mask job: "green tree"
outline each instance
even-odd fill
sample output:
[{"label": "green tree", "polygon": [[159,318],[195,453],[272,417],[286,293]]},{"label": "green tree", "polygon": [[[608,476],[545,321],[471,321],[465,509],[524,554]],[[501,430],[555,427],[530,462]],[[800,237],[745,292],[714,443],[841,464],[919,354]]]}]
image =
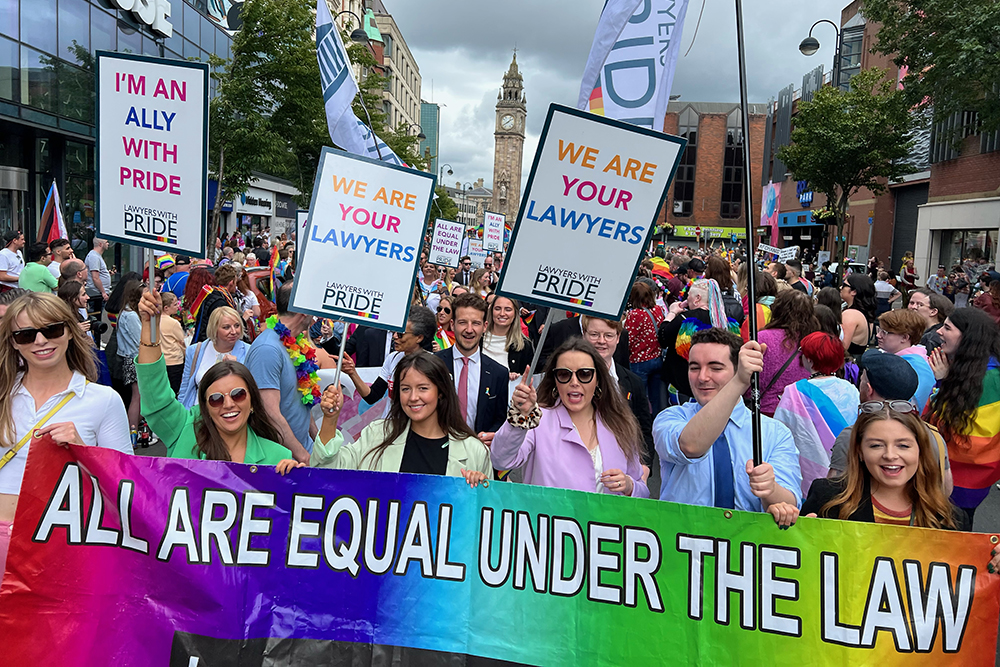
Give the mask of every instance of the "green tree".
[{"label": "green tree", "polygon": [[863,12],[866,18],[881,24],[874,51],[890,56],[898,67],[907,66],[909,70],[904,80],[906,98],[913,105],[933,104],[935,120],[943,120],[956,112],[977,111],[984,131],[1000,130],[1000,42],[997,38],[997,28],[1000,24],[1000,4],[995,0],[865,0]]},{"label": "green tree", "polygon": [[210,103],[210,171],[219,184],[209,227],[208,241],[210,246],[217,237],[222,204],[226,200],[246,191],[253,179],[253,171],[275,173],[286,158],[284,138],[276,132],[271,121],[274,103],[283,93],[282,54],[288,50],[289,32],[283,29],[287,11],[282,11],[282,5],[292,5],[288,0],[252,0],[244,4],[242,12],[243,28],[234,36],[231,60],[226,61],[214,55],[210,57],[211,75],[216,82],[218,95]]},{"label": "green tree", "polygon": [[823,88],[816,93],[812,101],[800,103],[791,136],[792,143],[779,149],[778,158],[785,163],[795,179],[808,181],[812,189],[826,195],[828,208],[833,212],[837,230],[836,257],[840,264],[838,271],[843,272],[843,232],[849,198],[864,187],[876,194],[886,192],[888,182],[899,182],[903,176],[916,170],[906,161],[913,144],[910,134],[914,121],[907,99],[895,86],[895,82],[885,78],[885,71],[871,68],[852,78],[850,90],[845,92],[831,86]]},{"label": "green tree", "polygon": [[351,43],[347,37],[341,34],[345,44],[350,44],[347,49],[349,59],[353,63],[360,66],[362,75],[358,82],[359,92],[353,103],[353,109],[356,116],[370,127],[396,154],[402,161],[414,169],[426,169],[427,160],[419,153],[419,140],[416,136],[416,129],[402,123],[397,128],[389,128],[386,123],[387,119],[382,105],[389,78],[378,73],[376,69],[379,65],[368,47],[362,44]]},{"label": "green tree", "polygon": [[453,200],[447,193],[443,187],[439,185],[435,189],[435,193],[437,197],[432,203],[430,216],[432,220],[438,218],[454,221],[457,221],[459,211],[457,206]]}]

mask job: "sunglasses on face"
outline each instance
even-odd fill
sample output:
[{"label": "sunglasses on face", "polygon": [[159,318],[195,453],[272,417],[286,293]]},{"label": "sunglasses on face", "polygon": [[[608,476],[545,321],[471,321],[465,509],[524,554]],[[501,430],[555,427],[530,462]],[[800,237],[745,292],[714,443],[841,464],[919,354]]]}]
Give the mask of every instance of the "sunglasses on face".
[{"label": "sunglasses on face", "polygon": [[582,384],[588,384],[593,381],[596,374],[596,368],[580,368],[575,371],[565,368],[560,368],[554,369],[554,377],[559,384],[566,384],[570,382],[575,375],[576,379]]},{"label": "sunglasses on face", "polygon": [[443,306],[438,306],[437,308],[437,312],[439,313],[443,312],[447,314],[451,314],[452,312],[451,308]]},{"label": "sunglasses on face", "polygon": [[916,413],[918,408],[909,401],[897,400],[890,401],[868,401],[860,404],[859,409],[859,414],[865,413],[870,414],[877,413],[887,409],[891,410],[898,413]]},{"label": "sunglasses on face", "polygon": [[[248,395],[247,389],[242,387],[238,387],[231,390],[229,393],[230,398],[236,403],[242,403],[247,399]],[[222,406],[226,395],[220,392],[216,392],[208,396],[207,399],[209,406],[214,408],[218,408]]]},{"label": "sunglasses on face", "polygon": [[35,342],[36,338],[39,333],[48,340],[52,340],[62,337],[65,333],[65,323],[61,322],[56,322],[40,328],[27,328],[14,331],[12,334],[15,343],[22,345],[28,345]]}]

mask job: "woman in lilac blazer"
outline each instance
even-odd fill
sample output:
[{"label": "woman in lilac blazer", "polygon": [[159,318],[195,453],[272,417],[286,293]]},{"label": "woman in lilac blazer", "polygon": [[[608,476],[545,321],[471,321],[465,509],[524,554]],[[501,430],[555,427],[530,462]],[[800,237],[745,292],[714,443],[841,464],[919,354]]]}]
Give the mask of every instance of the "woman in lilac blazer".
[{"label": "woman in lilac blazer", "polygon": [[605,363],[591,344],[581,338],[574,338],[561,345],[550,358],[536,393],[526,375],[514,392],[507,420],[496,434],[491,447],[492,464],[498,469],[524,468],[525,483],[584,491],[648,498],[650,493],[642,478],[642,436],[637,422]]}]

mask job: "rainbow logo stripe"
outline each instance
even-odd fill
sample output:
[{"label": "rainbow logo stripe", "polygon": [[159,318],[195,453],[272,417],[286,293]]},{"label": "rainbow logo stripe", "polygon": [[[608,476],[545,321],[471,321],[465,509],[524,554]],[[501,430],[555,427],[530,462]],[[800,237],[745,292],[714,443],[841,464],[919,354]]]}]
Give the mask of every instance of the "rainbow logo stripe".
[{"label": "rainbow logo stripe", "polygon": [[382,645],[485,659],[476,664],[584,665],[739,664],[812,665],[993,665],[996,652],[1000,575],[987,573],[992,536],[853,522],[804,518],[785,532],[768,515],[498,482],[472,489],[461,478],[301,468],[280,476],[273,466],[121,455],[109,449],[35,443],[28,454],[0,596],[4,665],[114,665],[182,665],[209,664],[209,655],[239,655],[241,664],[257,664],[268,647],[296,657],[296,667],[333,664],[330,653]]},{"label": "rainbow logo stripe", "polygon": [[532,290],[532,294],[538,296],[549,298],[569,304],[587,307],[592,307],[594,302],[593,300],[589,300],[570,297],[554,293],[547,292],[539,290]]},{"label": "rainbow logo stripe", "polygon": [[142,233],[130,230],[125,230],[124,235],[162,243],[174,245],[178,243],[177,239],[168,237]]},{"label": "rainbow logo stripe", "polygon": [[376,313],[339,308],[325,304],[321,307],[325,310],[342,315],[374,320],[379,320],[379,315]]}]

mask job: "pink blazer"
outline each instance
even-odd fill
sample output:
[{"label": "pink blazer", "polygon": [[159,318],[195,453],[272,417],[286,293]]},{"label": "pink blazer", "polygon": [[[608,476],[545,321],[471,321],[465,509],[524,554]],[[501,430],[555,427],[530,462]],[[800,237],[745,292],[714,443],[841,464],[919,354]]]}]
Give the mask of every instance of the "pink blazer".
[{"label": "pink blazer", "polygon": [[[591,455],[574,427],[569,413],[564,406],[558,404],[551,409],[542,408],[542,417],[538,428],[526,430],[511,426],[506,420],[497,432],[491,446],[491,458],[496,469],[512,469],[524,466],[525,483],[529,484],[591,492],[596,492],[595,472]],[[633,498],[649,498],[649,489],[641,479],[643,471],[639,459],[627,460],[614,435],[598,416],[597,421],[597,434],[604,470],[620,469],[634,480]]]}]

